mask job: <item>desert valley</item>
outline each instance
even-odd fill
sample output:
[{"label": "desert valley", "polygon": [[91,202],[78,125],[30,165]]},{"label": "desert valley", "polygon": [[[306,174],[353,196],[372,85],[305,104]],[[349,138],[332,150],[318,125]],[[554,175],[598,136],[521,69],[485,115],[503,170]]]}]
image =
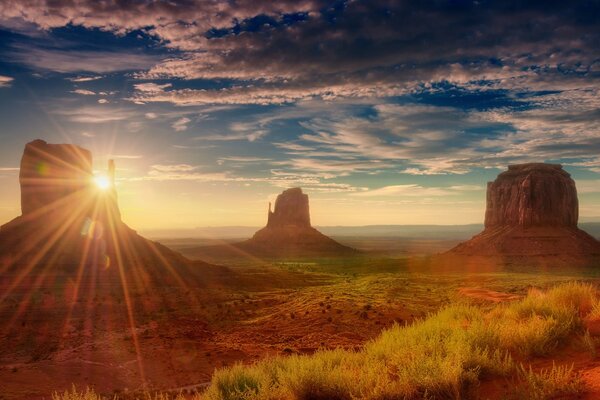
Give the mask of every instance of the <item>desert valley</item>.
[{"label": "desert valley", "polygon": [[[351,241],[356,248],[347,247],[311,228],[309,197],[299,188],[286,190],[277,197],[273,212],[269,206],[267,225],[249,240],[192,247],[194,239],[171,240],[171,246],[182,254],[140,236],[121,221],[114,179],[114,163],[109,163],[110,186],[105,190],[94,183],[90,151],[71,145],[54,145],[38,140],[26,145],[20,168],[22,215],[0,228],[2,292],[0,312],[2,316],[2,399],[48,398],[52,393],[89,388],[100,395],[133,398],[154,392],[175,396],[201,396],[205,392],[222,399],[257,394],[252,384],[232,383],[241,393],[228,395],[219,378],[230,368],[276,358],[307,357],[331,350],[358,352],[388,329],[416,327],[456,303],[487,310],[547,292],[558,285],[576,281],[595,299],[600,242],[577,227],[578,205],[575,183],[559,165],[531,164],[512,166],[488,187],[488,200],[484,232],[443,252],[427,253],[427,247],[414,254],[360,248],[360,237]],[[585,317],[595,306],[587,298],[580,325],[542,340],[541,348],[526,351],[509,345],[507,354],[539,371],[557,366],[575,366],[566,378],[569,382],[578,374],[580,392],[590,398],[600,395],[600,387],[595,386],[600,366],[594,355],[600,317]],[[477,385],[456,382],[428,388],[427,383],[415,383],[415,397],[424,390],[445,398],[451,390],[478,398],[522,395],[530,383],[509,372],[484,374]],[[295,390],[333,390],[322,398],[346,398],[326,381],[322,389],[299,387]],[[294,397],[313,398],[318,395],[298,392]],[[551,317],[539,310],[540,323]]]},{"label": "desert valley", "polygon": [[507,400],[600,399],[600,1],[465,0],[0,0],[0,400]]}]

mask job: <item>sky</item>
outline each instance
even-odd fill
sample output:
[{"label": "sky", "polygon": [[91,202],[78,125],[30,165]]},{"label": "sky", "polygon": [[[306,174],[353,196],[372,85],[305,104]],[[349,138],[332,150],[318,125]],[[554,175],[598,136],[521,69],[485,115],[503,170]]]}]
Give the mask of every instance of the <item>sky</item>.
[{"label": "sky", "polygon": [[529,162],[559,162],[576,179],[580,203],[580,221],[600,221],[600,1],[452,1],[186,0],[182,1],[0,0],[0,224],[20,214],[18,167],[25,143],[40,138],[52,143],[74,143],[93,151],[95,171],[103,173],[108,159],[116,160],[117,186],[123,219],[135,229],[189,228],[207,226],[264,226],[268,204],[285,188],[299,186],[310,196],[312,220],[315,225],[431,224],[481,223],[485,212],[485,185],[510,164]]}]

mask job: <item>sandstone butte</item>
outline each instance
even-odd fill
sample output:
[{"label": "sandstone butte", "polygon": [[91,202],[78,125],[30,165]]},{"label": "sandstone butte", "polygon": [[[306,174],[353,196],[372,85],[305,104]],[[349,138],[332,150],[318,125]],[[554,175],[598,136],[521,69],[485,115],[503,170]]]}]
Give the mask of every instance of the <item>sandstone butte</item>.
[{"label": "sandstone butte", "polygon": [[301,188],[291,188],[282,192],[276,199],[273,211],[271,211],[271,203],[269,207],[267,225],[255,233],[251,239],[237,244],[243,250],[256,254],[277,256],[334,255],[358,253],[355,249],[342,245],[311,226],[308,195],[303,193]]},{"label": "sandstone butte", "polygon": [[188,262],[184,257],[159,244],[141,237],[121,220],[114,181],[114,162],[109,162],[107,174],[111,182],[109,188],[101,190],[94,184],[91,152],[72,144],[49,144],[42,140],[35,140],[25,146],[20,167],[21,205],[22,215],[0,227],[0,262],[4,265],[29,265],[51,263],[64,265],[125,266],[148,264],[153,265],[168,263],[182,265]]},{"label": "sandstone butte", "polygon": [[540,163],[529,163],[509,166],[507,171],[503,172],[492,182],[488,183],[484,230],[474,237],[450,250],[447,254],[475,256],[529,257],[586,258],[600,256],[600,242],[577,227],[579,209],[576,186],[574,181],[561,165]]}]

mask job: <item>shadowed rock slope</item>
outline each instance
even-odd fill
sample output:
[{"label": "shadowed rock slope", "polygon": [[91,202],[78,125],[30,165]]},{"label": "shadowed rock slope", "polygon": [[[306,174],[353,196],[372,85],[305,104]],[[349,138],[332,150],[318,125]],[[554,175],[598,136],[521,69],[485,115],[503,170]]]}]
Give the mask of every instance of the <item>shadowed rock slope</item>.
[{"label": "shadowed rock slope", "polygon": [[578,201],[575,183],[568,173],[562,169],[562,165],[538,163],[530,163],[509,166],[508,170],[500,174],[495,181],[488,183],[484,231],[449,251],[450,255],[521,257],[551,257],[567,259],[586,259],[600,256],[600,242],[577,227],[578,215]]}]

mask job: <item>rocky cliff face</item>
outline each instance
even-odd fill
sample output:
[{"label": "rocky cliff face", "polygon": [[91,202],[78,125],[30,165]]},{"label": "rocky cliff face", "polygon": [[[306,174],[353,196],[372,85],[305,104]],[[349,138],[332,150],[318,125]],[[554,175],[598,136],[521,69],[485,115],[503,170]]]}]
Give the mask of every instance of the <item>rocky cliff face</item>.
[{"label": "rocky cliff face", "polygon": [[578,201],[575,183],[568,173],[562,169],[562,165],[536,163],[509,166],[507,171],[500,174],[495,181],[488,183],[487,194],[487,202],[484,231],[449,251],[450,254],[513,257],[533,257],[546,256],[554,258],[581,258],[600,256],[600,242],[577,227],[578,215]]},{"label": "rocky cliff face", "polygon": [[271,211],[269,203],[269,209],[267,227],[274,228],[290,226],[303,227],[310,227],[310,217],[308,195],[304,194],[301,188],[292,188],[286,190],[276,197],[274,211]]},{"label": "rocky cliff face", "polygon": [[92,180],[92,156],[89,151],[77,146],[68,144],[48,144],[40,139],[26,144],[20,167],[21,205],[23,216],[41,209],[47,210],[70,207],[75,203],[79,203],[83,197],[89,196],[89,191]]},{"label": "rocky cliff face", "polygon": [[561,165],[536,163],[511,165],[506,172],[501,173],[495,181],[488,183],[485,222],[485,227],[514,226],[526,227],[543,226],[553,226],[576,227],[578,218],[578,201],[575,183],[568,173],[563,170]]}]

